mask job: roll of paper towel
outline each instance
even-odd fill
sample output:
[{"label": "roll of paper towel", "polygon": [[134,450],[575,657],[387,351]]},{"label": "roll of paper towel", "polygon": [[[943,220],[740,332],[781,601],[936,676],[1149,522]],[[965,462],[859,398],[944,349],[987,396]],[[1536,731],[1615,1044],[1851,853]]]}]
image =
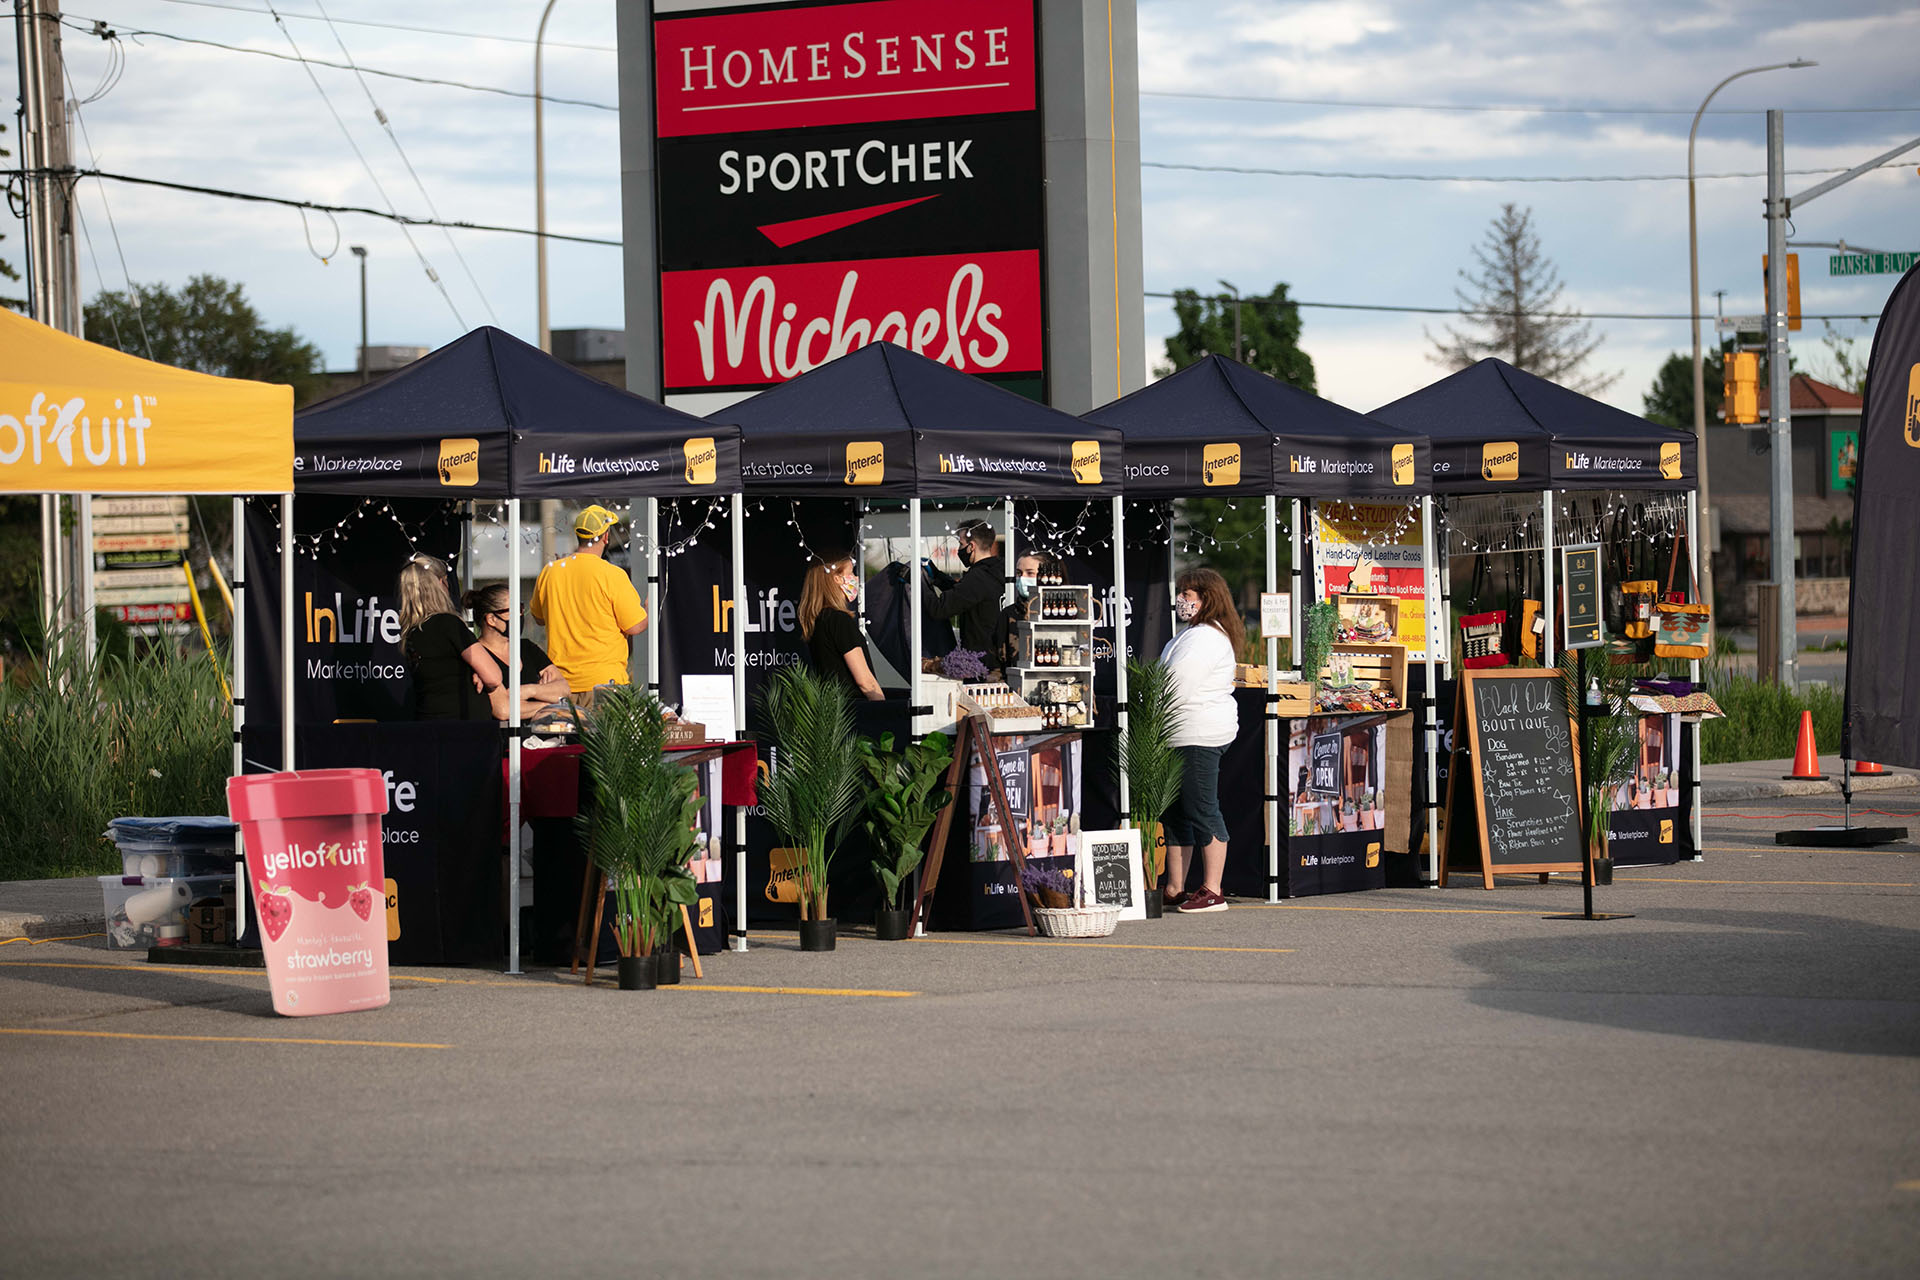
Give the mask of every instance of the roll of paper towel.
[{"label": "roll of paper towel", "polygon": [[126,902],[125,911],[129,923],[136,925],[151,923],[169,914],[181,917],[190,904],[192,895],[190,886],[184,882],[177,882],[167,885],[157,886],[132,895]]}]

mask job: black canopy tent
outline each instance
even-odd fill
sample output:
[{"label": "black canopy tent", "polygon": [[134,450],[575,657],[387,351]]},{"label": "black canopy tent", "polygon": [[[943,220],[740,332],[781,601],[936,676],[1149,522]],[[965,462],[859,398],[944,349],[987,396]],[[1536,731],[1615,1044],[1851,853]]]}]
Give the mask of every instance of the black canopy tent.
[{"label": "black canopy tent", "polygon": [[[521,640],[520,499],[618,495],[646,499],[649,615],[657,613],[658,539],[654,536],[659,498],[730,496],[735,530],[740,517],[739,431],[708,422],[592,378],[501,330],[484,326],[377,381],[319,403],[294,416],[294,494],[505,500],[508,512],[510,647],[517,654]],[[511,699],[509,744],[510,972],[519,972],[520,710]],[[291,630],[283,616],[284,648],[282,702],[289,735],[294,716],[291,685]],[[657,666],[657,637],[649,636],[650,671]],[[288,531],[294,526],[291,508],[282,515]]]},{"label": "black canopy tent", "polygon": [[[1277,498],[1289,498],[1292,546],[1300,546],[1300,499],[1370,499],[1421,502],[1424,583],[1431,608],[1431,460],[1428,440],[1416,431],[1389,426],[1218,354],[1209,357],[1083,416],[1085,420],[1121,429],[1126,449],[1125,481],[1128,497],[1261,496],[1266,504],[1266,591],[1278,591]],[[1267,831],[1279,832],[1279,730],[1269,721],[1266,748]],[[1302,557],[1293,556],[1291,605],[1293,635],[1301,635],[1305,592]],[[1269,834],[1269,897],[1278,896],[1280,841]],[[1277,697],[1278,661],[1277,638],[1268,638],[1268,699]],[[1435,645],[1427,644],[1430,688]],[[1430,762],[1436,735],[1427,734]]]},{"label": "black canopy tent", "polygon": [[[876,341],[710,416],[740,428],[743,486],[748,494],[787,497],[893,498],[906,500],[909,537],[917,552],[922,540],[922,499],[991,497],[1005,504],[1010,535],[1014,498],[1109,498],[1117,530],[1123,465],[1120,432],[1091,424],[891,343]],[[743,540],[736,526],[732,583],[735,618],[746,617]],[[916,730],[926,713],[919,662],[912,661],[905,675]],[[919,591],[909,591],[909,653],[922,653],[924,626]],[[745,661],[743,628],[732,628],[735,670]],[[1114,539],[1116,587],[1124,593],[1123,547]],[[1126,697],[1124,663],[1117,663],[1117,697],[1122,705]],[[1013,538],[1006,538],[1006,577],[1013,576]],[[740,919],[745,920],[745,876],[741,877]]]}]

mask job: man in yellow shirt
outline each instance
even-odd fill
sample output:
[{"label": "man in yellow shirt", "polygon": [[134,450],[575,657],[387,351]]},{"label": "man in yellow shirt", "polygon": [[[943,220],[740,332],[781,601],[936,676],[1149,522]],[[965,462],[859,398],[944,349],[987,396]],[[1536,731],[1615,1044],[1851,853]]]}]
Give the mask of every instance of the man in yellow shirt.
[{"label": "man in yellow shirt", "polygon": [[579,546],[574,554],[548,565],[538,576],[531,605],[532,617],[547,628],[547,653],[566,678],[571,693],[583,693],[602,683],[628,684],[628,637],[641,633],[647,625],[647,613],[629,576],[604,558],[610,535],[619,522],[617,515],[595,504],[580,511],[574,527]]}]

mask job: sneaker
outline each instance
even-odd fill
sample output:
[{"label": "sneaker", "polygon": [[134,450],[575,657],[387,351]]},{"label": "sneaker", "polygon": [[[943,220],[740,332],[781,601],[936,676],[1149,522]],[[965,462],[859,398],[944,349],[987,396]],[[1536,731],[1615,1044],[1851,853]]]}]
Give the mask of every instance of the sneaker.
[{"label": "sneaker", "polygon": [[1188,900],[1189,896],[1185,891],[1162,895],[1162,908],[1169,910],[1179,910],[1182,904]]},{"label": "sneaker", "polygon": [[1181,913],[1203,913],[1227,910],[1228,904],[1224,897],[1203,888],[1190,892],[1177,908]]}]

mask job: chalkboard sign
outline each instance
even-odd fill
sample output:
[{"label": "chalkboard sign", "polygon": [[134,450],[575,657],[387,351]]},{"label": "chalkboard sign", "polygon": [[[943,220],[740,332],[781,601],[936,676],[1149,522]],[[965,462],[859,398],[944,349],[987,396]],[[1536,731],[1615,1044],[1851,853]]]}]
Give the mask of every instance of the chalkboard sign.
[{"label": "chalkboard sign", "polygon": [[1339,768],[1344,734],[1337,731],[1329,734],[1314,735],[1311,741],[1311,790],[1317,793],[1330,796],[1337,795],[1340,790]]},{"label": "chalkboard sign", "polygon": [[[1580,871],[1586,852],[1580,818],[1580,764],[1576,749],[1577,734],[1562,675],[1555,669],[1468,670],[1462,672],[1456,728],[1465,723],[1467,759],[1483,880],[1490,889],[1495,873]],[[1463,780],[1457,768],[1450,780],[1449,795]]]},{"label": "chalkboard sign", "polygon": [[1142,873],[1140,831],[1120,830],[1081,832],[1079,839],[1078,874],[1090,891],[1088,902],[1121,907],[1121,919],[1145,919],[1144,877]]}]

